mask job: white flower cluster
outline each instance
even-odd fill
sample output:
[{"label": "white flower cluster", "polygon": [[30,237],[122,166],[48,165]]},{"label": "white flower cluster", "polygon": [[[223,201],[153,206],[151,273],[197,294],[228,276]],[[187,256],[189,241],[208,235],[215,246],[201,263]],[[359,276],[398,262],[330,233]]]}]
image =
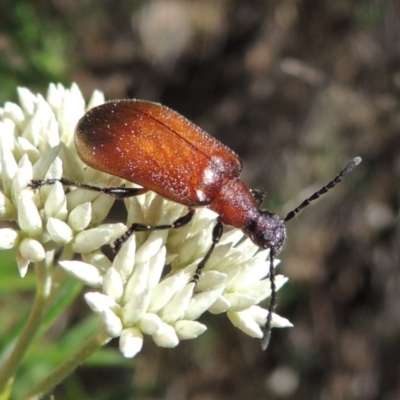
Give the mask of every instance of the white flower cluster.
[{"label": "white flower cluster", "polygon": [[[233,324],[252,337],[261,338],[267,314],[258,304],[270,295],[270,283],[266,276],[268,272],[268,251],[261,251],[239,230],[232,230],[224,234],[207,263],[196,287],[191,282],[196,267],[210,246],[215,213],[206,209],[197,209],[193,222],[181,228],[132,235],[112,261],[101,251],[101,246],[111,243],[123,234],[133,221],[150,225],[166,224],[185,214],[186,210],[184,206],[168,201],[151,192],[124,200],[128,211],[127,224],[103,222],[114,202],[113,198],[97,192],[76,188],[65,189],[59,182],[34,191],[27,186],[31,179],[45,179],[65,177],[76,181],[104,186],[133,185],[118,178],[87,168],[77,156],[73,143],[74,126],[89,108],[104,102],[102,94],[96,91],[87,106],[78,87],[74,84],[69,90],[60,85],[50,85],[46,98],[32,94],[28,89],[19,89],[20,105],[8,102],[0,110],[0,220],[15,222],[0,230],[0,249],[17,248],[17,265],[22,277],[27,273],[29,263],[44,262],[51,266],[57,253],[59,266],[95,290],[85,295],[86,302],[100,317],[104,328],[111,337],[120,337],[120,349],[125,357],[133,357],[141,348],[144,334],[151,335],[157,345],[165,347],[177,346],[179,340],[195,338],[207,329],[204,325],[196,321],[205,310],[217,314],[226,312]],[[272,327],[287,327],[292,325],[285,319],[273,314]],[[278,289],[286,282],[286,278],[277,274],[276,281]],[[82,261],[71,261],[75,253],[81,254]]]}]

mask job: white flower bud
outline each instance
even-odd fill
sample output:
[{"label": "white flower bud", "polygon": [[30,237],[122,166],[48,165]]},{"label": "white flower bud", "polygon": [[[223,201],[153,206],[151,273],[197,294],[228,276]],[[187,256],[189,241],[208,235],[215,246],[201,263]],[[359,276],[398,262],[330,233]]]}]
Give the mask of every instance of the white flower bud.
[{"label": "white flower bud", "polygon": [[130,299],[124,307],[123,310],[123,321],[126,326],[132,325],[139,321],[145,313],[147,309],[150,302],[151,296],[149,291],[146,288],[142,293],[138,294]]},{"label": "white flower bud", "polygon": [[158,346],[162,347],[171,348],[175,347],[179,344],[179,340],[177,335],[173,327],[167,324],[163,324],[161,328],[152,336],[154,341]]},{"label": "white flower bud", "polygon": [[118,304],[113,300],[109,297],[101,293],[97,292],[89,292],[84,294],[84,298],[86,302],[92,310],[93,311],[98,314],[102,312],[106,309],[115,309],[119,308]]},{"label": "white flower bud", "polygon": [[74,252],[79,253],[85,253],[93,251],[110,242],[110,239],[113,233],[110,229],[105,229],[100,227],[80,232],[74,238],[72,247]]},{"label": "white flower bud", "polygon": [[230,302],[231,306],[230,305],[230,310],[235,311],[241,311],[246,309],[255,304],[256,300],[252,297],[244,295],[239,292],[234,292],[236,293],[225,293],[225,295],[226,299]]},{"label": "white flower bud", "polygon": [[22,87],[18,87],[17,89],[19,100],[20,103],[23,110],[28,116],[33,115],[35,107],[37,101],[36,98],[31,91],[26,88]]},{"label": "white flower bud", "polygon": [[26,274],[28,270],[29,260],[25,259],[19,252],[16,257],[17,264],[19,271],[20,275],[22,278],[25,277]]},{"label": "white flower bud", "polygon": [[27,260],[34,262],[38,262],[42,261],[45,257],[46,254],[44,249],[42,245],[36,240],[28,238],[24,239],[21,243],[19,249],[21,256]]},{"label": "white flower bud", "polygon": [[132,328],[127,328],[122,331],[119,342],[119,348],[124,357],[128,358],[132,358],[141,351],[143,344],[143,336],[140,330],[134,327],[130,327]]},{"label": "white flower bud", "polygon": [[158,331],[160,330],[164,323],[161,319],[157,314],[149,313],[145,313],[142,317],[139,324],[139,327],[142,332],[149,335],[153,335]]},{"label": "white flower bud", "polygon": [[45,202],[44,209],[45,213],[48,218],[53,217],[57,218],[61,220],[65,220],[67,216],[67,205],[65,193],[62,185],[60,182],[56,182],[51,188],[49,195]]},{"label": "white flower bud", "polygon": [[[264,326],[268,315],[268,311],[267,310],[255,305],[251,307],[247,310],[248,312],[260,326]],[[273,327],[280,328],[284,328],[293,327],[293,324],[285,318],[282,317],[274,313],[272,315],[271,326]]]},{"label": "white flower bud", "polygon": [[100,288],[103,283],[103,278],[98,269],[94,266],[83,262],[77,261],[60,261],[59,264],[64,270],[87,285],[96,288]]},{"label": "white flower bud", "polygon": [[134,235],[131,235],[129,239],[124,243],[120,250],[117,254],[113,262],[113,266],[119,273],[123,282],[126,283],[127,279],[132,273],[134,266],[135,262],[136,250],[136,240]]},{"label": "white flower bud", "polygon": [[200,292],[195,294],[191,299],[189,305],[184,314],[184,318],[190,320],[194,320],[198,318],[215,303],[222,293],[224,289],[223,285],[219,289],[211,290],[204,292]]},{"label": "white flower bud", "polygon": [[90,99],[87,105],[87,110],[102,104],[105,102],[104,94],[98,90],[94,90]]},{"label": "white flower bud", "polygon": [[103,286],[103,290],[105,294],[116,301],[118,301],[122,298],[124,289],[123,283],[120,275],[114,267],[110,267],[104,276]]},{"label": "white flower bud", "polygon": [[17,171],[18,167],[17,163],[10,149],[5,142],[0,147],[1,175],[3,183],[4,189],[5,194],[9,195],[12,183],[12,180]]},{"label": "white flower bud", "polygon": [[170,323],[182,318],[188,306],[193,294],[194,288],[195,287],[194,283],[190,283],[177,292],[175,294],[173,297],[159,313],[160,316],[165,322]]},{"label": "white flower bud", "polygon": [[123,329],[123,327],[122,323],[120,319],[114,312],[109,309],[105,309],[100,314],[103,327],[109,336],[113,338],[120,336],[121,333]]},{"label": "white flower bud", "polygon": [[15,209],[12,202],[9,199],[6,195],[1,192],[0,193],[0,220],[11,220],[15,218]]},{"label": "white flower bud", "polygon": [[[40,177],[45,177],[49,169],[58,155],[60,151],[60,146],[57,146],[50,149],[37,161],[33,167],[33,175],[35,178]],[[45,193],[49,193],[52,187],[45,187],[40,190]],[[61,176],[53,176],[53,178],[58,178]]]},{"label": "white flower bud", "polygon": [[166,305],[177,291],[184,287],[187,283],[187,279],[185,273],[179,272],[167,278],[162,281],[158,286],[153,289],[152,294],[152,298],[151,303],[149,307],[149,312],[157,312]]},{"label": "white flower bud", "polygon": [[92,212],[91,202],[86,202],[79,205],[74,208],[70,213],[67,221],[70,226],[75,232],[79,232],[87,228],[91,220]]},{"label": "white flower bud", "polygon": [[115,201],[115,198],[109,196],[103,195],[99,196],[93,200],[92,205],[92,224],[97,225],[104,221]]},{"label": "white flower bud", "polygon": [[46,228],[50,236],[51,240],[62,246],[72,241],[74,232],[66,223],[58,219],[54,218],[50,218],[46,224]]},{"label": "white flower bud", "polygon": [[223,295],[222,295],[218,297],[218,298],[209,309],[208,311],[213,314],[219,314],[224,312],[228,310],[231,305],[230,301]]},{"label": "white flower bud", "polygon": [[8,118],[12,120],[15,124],[17,126],[20,128],[25,118],[24,114],[21,108],[17,104],[9,102],[5,102],[4,107],[3,106],[4,113],[3,118]]},{"label": "white flower bud", "polygon": [[42,232],[42,220],[40,216],[37,208],[33,200],[33,194],[31,190],[26,190],[21,192],[19,201],[18,202],[18,222],[20,229],[28,235],[34,237],[38,235]]},{"label": "white flower bud", "polygon": [[14,247],[17,242],[19,237],[19,232],[11,228],[2,228],[4,229],[0,229],[0,250],[10,249]]},{"label": "white flower bud", "polygon": [[191,321],[181,320],[174,323],[173,326],[179,339],[181,340],[185,340],[197,338],[200,335],[207,330],[206,326],[196,321]]},{"label": "white flower bud", "polygon": [[259,338],[261,339],[263,337],[263,333],[260,327],[257,323],[247,311],[235,312],[230,312],[230,310],[227,314],[228,317],[234,326],[235,326],[247,334],[252,337]]}]

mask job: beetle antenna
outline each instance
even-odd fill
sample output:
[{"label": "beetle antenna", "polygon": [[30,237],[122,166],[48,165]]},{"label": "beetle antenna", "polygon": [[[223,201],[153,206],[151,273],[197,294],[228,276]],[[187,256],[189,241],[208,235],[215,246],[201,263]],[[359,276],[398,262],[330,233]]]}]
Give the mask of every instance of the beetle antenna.
[{"label": "beetle antenna", "polygon": [[[278,252],[276,248],[271,248],[270,253],[270,258],[269,277],[271,289],[270,303],[268,309],[268,313],[263,331],[263,337],[261,343],[262,349],[265,351],[269,344],[271,336],[272,320],[272,316],[277,304],[277,297],[274,266],[275,256]],[[289,212],[284,220],[285,223],[295,217],[300,211],[306,207],[313,201],[317,199],[335,186],[362,161],[361,157],[357,157],[350,161],[346,166],[333,180],[305,200],[296,208],[293,211]]]},{"label": "beetle antenna", "polygon": [[275,250],[272,248],[270,251],[270,260],[269,277],[271,288],[271,292],[270,301],[268,309],[268,313],[265,325],[263,329],[263,337],[261,343],[262,350],[266,350],[269,344],[271,336],[271,331],[272,315],[276,307],[277,303],[277,296],[275,280],[274,262],[275,260]]},{"label": "beetle antenna", "polygon": [[297,213],[306,207],[313,201],[319,198],[323,194],[327,192],[343,180],[343,178],[357,166],[362,161],[361,157],[357,157],[350,161],[347,165],[333,180],[316,192],[311,196],[305,200],[296,208],[287,214],[284,220],[286,222],[294,218]]}]

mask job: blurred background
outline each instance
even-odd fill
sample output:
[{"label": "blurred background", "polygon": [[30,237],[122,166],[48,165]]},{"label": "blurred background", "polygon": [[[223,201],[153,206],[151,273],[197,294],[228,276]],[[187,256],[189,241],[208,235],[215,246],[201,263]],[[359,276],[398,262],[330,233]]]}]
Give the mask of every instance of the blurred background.
[{"label": "blurred background", "polygon": [[[119,0],[0,0],[0,102],[16,100],[17,85],[45,93],[49,82],[78,83],[87,99],[95,88],[104,91],[108,99],[132,97],[158,101],[178,111],[235,150],[244,162],[243,180],[251,187],[268,191],[264,206],[282,216],[331,179],[352,157],[361,156],[364,162],[340,185],[291,221],[279,271],[291,279],[279,293],[278,313],[292,321],[294,329],[274,330],[269,350],[262,353],[259,342],[236,330],[224,316],[205,315],[200,319],[210,327],[199,339],[182,343],[176,349],[160,349],[147,339],[144,349],[134,360],[123,360],[113,342],[55,391],[55,399],[161,399],[185,400],[296,399],[337,400],[341,399],[386,400],[400,399],[400,235],[399,223],[400,177],[400,3],[396,0]],[[48,341],[41,342],[30,352],[22,369],[21,392],[58,362],[62,354],[77,346],[72,333],[65,339],[64,329],[74,329],[91,314],[79,299],[46,334]],[[33,275],[19,280],[15,267],[2,255],[2,269],[15,278],[14,285],[0,285],[1,336],[14,329],[29,309],[34,287]]]}]

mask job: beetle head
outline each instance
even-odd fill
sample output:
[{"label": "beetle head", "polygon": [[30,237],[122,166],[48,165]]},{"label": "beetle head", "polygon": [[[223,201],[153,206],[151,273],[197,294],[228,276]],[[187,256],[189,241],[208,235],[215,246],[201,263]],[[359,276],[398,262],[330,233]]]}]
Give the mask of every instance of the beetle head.
[{"label": "beetle head", "polygon": [[275,255],[279,253],[286,237],[286,232],[285,221],[283,220],[277,215],[267,210],[259,210],[255,217],[251,221],[242,231],[258,246],[263,249],[273,249]]}]

